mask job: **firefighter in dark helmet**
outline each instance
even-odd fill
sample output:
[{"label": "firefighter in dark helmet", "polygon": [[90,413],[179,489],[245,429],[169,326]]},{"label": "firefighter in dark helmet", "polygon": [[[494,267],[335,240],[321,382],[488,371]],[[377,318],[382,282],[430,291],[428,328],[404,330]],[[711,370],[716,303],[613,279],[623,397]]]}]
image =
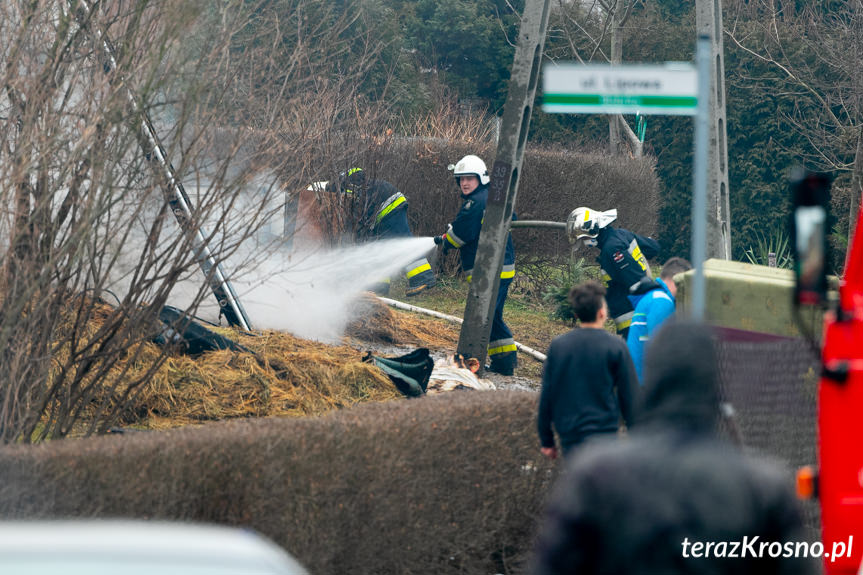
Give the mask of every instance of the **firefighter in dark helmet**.
[{"label": "firefighter in dark helmet", "polygon": [[[361,241],[368,240],[413,237],[407,217],[408,205],[406,197],[391,183],[380,179],[367,179],[364,171],[360,168],[351,168],[340,177],[340,191],[353,199],[353,212],[356,223],[357,239]],[[407,265],[404,270],[408,283],[406,295],[410,297],[436,285],[436,278],[426,257],[421,257]],[[372,286],[372,291],[380,295],[388,295],[390,285],[390,278],[381,278],[379,282]]]},{"label": "firefighter in dark helmet", "polygon": [[[482,159],[474,155],[466,155],[453,167],[455,179],[461,193],[462,205],[455,219],[449,225],[445,234],[436,238],[436,242],[443,245],[444,252],[450,249],[459,249],[462,270],[470,282],[478,246],[478,242],[488,195],[488,186],[490,179],[486,166]],[[505,375],[512,375],[517,364],[517,354],[515,342],[511,331],[504,321],[502,315],[509,287],[515,275],[515,253],[511,235],[508,234],[496,305],[491,330],[488,351],[490,362],[489,370]]]}]

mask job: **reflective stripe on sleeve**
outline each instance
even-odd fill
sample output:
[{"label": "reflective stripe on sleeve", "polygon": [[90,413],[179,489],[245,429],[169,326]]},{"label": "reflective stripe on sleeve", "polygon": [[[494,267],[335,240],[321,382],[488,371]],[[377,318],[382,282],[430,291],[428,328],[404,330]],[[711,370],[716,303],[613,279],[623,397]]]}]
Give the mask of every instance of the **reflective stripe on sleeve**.
[{"label": "reflective stripe on sleeve", "polygon": [[449,224],[447,229],[446,236],[447,239],[454,248],[460,248],[464,245],[464,241],[454,234],[453,229],[451,224]]},{"label": "reflective stripe on sleeve", "polygon": [[375,218],[375,223],[377,224],[397,207],[406,202],[406,199],[402,193],[398,192],[390,197],[382,203]]},{"label": "reflective stripe on sleeve", "polygon": [[[515,264],[509,264],[503,266],[500,276],[501,279],[509,279],[514,277],[515,273]],[[464,272],[466,276],[466,281],[471,283],[472,275],[472,269],[470,270],[465,270]]]},{"label": "reflective stripe on sleeve", "polygon": [[640,247],[634,238],[630,243],[628,250],[633,258],[639,265],[644,272],[647,268],[647,262],[642,253]]}]

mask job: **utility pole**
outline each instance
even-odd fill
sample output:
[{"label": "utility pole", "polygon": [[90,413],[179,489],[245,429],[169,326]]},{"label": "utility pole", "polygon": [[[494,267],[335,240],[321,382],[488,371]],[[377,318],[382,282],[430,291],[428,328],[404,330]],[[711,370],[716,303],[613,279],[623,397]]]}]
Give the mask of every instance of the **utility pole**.
[{"label": "utility pole", "polygon": [[729,183],[727,155],[726,102],[725,98],[722,8],[721,0],[696,0],[696,16],[697,34],[709,36],[711,43],[711,91],[708,111],[709,131],[709,150],[707,192],[707,239],[706,258],[731,259]]},{"label": "utility pole", "polygon": [[478,242],[478,249],[458,344],[458,352],[467,357],[477,357],[483,366],[486,356],[507,238],[516,197],[524,149],[541,68],[541,62],[551,0],[527,0],[519,32],[519,38],[514,58],[495,161],[490,174],[491,180],[483,224]]}]

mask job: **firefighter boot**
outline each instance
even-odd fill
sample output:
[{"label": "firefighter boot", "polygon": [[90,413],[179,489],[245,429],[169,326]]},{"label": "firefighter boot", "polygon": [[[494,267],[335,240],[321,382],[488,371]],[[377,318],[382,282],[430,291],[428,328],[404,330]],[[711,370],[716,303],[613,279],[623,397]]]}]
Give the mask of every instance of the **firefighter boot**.
[{"label": "firefighter boot", "polygon": [[412,297],[436,285],[436,278],[429,263],[425,257],[410,264],[405,268],[408,285],[406,292],[406,297]]},{"label": "firefighter boot", "polygon": [[514,375],[515,368],[517,367],[517,352],[513,351],[503,353],[490,355],[490,364],[487,368],[488,371],[508,376]]}]

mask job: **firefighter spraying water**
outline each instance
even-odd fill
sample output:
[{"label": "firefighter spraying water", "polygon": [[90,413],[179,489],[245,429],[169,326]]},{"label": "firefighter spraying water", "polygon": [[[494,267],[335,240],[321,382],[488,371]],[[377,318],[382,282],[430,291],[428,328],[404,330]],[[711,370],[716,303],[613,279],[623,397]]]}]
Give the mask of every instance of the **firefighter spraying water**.
[{"label": "firefighter spraying water", "polygon": [[[357,240],[361,242],[372,242],[377,240],[413,237],[408,220],[408,199],[395,186],[385,180],[368,178],[362,168],[353,168],[341,175],[336,191],[352,198],[351,206]],[[436,285],[436,278],[424,253],[406,264],[402,270],[408,282],[406,296],[411,297]],[[389,274],[382,274],[370,289],[379,295],[388,295],[391,279]],[[372,243],[368,248],[371,252],[377,250],[377,244]]]}]

